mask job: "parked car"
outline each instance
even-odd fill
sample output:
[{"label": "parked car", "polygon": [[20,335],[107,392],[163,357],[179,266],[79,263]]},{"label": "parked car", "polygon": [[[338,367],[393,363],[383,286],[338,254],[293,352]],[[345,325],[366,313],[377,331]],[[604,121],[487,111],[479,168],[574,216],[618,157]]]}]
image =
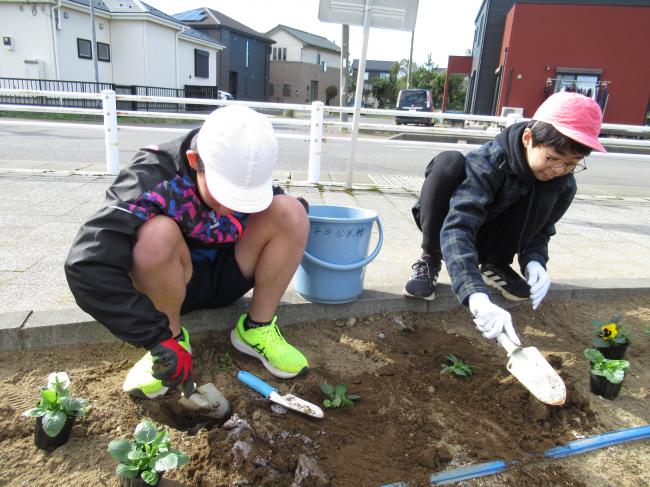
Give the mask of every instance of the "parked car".
[{"label": "parked car", "polygon": [[232,94],[226,91],[218,90],[218,96],[220,100],[234,100],[234,98]]},{"label": "parked car", "polygon": [[[425,112],[433,112],[433,105],[432,96],[430,90],[422,89],[401,89],[397,98],[397,104],[396,109],[414,112],[422,111]],[[433,120],[428,118],[400,117],[398,115],[395,119],[396,125],[407,124],[415,124],[428,126],[432,125]]]}]

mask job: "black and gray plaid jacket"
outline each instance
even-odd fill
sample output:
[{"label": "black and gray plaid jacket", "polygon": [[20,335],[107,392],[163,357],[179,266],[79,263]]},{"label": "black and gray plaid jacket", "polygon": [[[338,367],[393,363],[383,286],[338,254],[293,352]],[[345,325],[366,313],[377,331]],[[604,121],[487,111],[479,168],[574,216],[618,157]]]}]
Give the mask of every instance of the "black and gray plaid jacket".
[{"label": "black and gray plaid jacket", "polygon": [[544,182],[535,179],[529,167],[521,138],[526,121],[507,128],[493,140],[466,155],[466,178],[458,187],[451,198],[449,211],[440,233],[442,254],[452,281],[453,290],[461,303],[466,304],[471,293],[482,292],[489,294],[480,274],[476,244],[477,233],[483,224],[490,221],[523,198],[530,198],[534,211],[530,212],[519,242],[519,263],[522,271],[528,262],[535,260],[545,266],[548,260],[548,241],[555,232],[555,224],[564,214],[572,201],[577,189],[574,176],[570,174]]}]

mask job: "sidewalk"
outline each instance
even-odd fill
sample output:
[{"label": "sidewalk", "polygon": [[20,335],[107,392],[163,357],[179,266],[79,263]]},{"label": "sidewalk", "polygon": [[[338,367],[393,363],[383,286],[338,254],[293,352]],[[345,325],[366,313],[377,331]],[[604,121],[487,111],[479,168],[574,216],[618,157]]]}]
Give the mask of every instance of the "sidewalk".
[{"label": "sidewalk", "polygon": [[[0,178],[0,286],[0,350],[40,347],[115,340],[104,328],[76,307],[64,276],[63,263],[78,228],[101,204],[112,177],[77,173],[1,170]],[[378,212],[384,228],[384,244],[379,256],[366,269],[363,294],[359,300],[345,305],[320,305],[307,302],[290,288],[284,296],[278,312],[282,324],[323,319],[344,319],[382,312],[431,311],[459,305],[450,292],[448,275],[442,272],[437,300],[430,302],[402,298],[401,290],[410,273],[410,267],[419,255],[420,236],[409,211],[417,196],[418,178],[394,178],[382,180],[365,175],[355,175],[354,190],[345,192],[342,185],[330,181],[345,181],[345,174],[323,174],[322,185],[315,187],[297,183],[305,180],[305,173],[283,171],[275,175],[288,193],[304,197],[312,204],[344,205],[372,209]],[[597,298],[635,292],[650,292],[650,198],[618,198],[578,194],[571,208],[557,227],[558,234],[551,240],[549,270],[554,281],[551,297]],[[187,316],[184,322],[193,332],[230,328],[247,305],[247,297],[222,310],[196,312]]]}]

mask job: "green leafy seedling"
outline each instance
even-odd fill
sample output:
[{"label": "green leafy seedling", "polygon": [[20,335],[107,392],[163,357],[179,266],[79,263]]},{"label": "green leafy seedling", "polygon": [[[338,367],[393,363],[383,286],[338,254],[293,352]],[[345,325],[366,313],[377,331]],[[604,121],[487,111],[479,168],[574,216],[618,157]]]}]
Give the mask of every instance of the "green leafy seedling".
[{"label": "green leafy seedling", "polygon": [[55,437],[62,431],[68,418],[78,416],[84,416],[88,407],[88,401],[85,399],[76,399],[71,397],[69,392],[70,380],[67,372],[54,372],[48,375],[48,382],[47,386],[42,388],[40,392],[41,397],[37,406],[23,413],[24,416],[33,417],[41,417],[42,426],[45,433],[50,437]]},{"label": "green leafy seedling", "polygon": [[218,357],[218,370],[225,372],[229,372],[232,368],[233,362],[232,364],[232,359],[227,351],[225,353]]},{"label": "green leafy seedling", "polygon": [[470,365],[465,363],[455,355],[451,354],[446,357],[449,364],[445,363],[441,364],[442,372],[447,373],[452,373],[461,377],[471,377],[473,374],[473,370],[477,366]]},{"label": "green leafy seedling", "polygon": [[627,360],[620,360],[606,359],[601,352],[595,349],[589,348],[584,351],[584,355],[591,363],[591,372],[595,375],[605,377],[611,384],[617,384],[623,381],[625,376],[625,372],[629,369],[630,365]]},{"label": "green leafy seedling", "polygon": [[189,456],[181,451],[171,449],[168,431],[158,431],[153,423],[145,420],[138,424],[135,430],[133,440],[117,439],[110,442],[107,449],[111,456],[118,461],[116,472],[118,476],[128,478],[140,478],[149,485],[157,485],[161,472],[177,468],[189,462]]},{"label": "green leafy seedling", "polygon": [[333,386],[326,382],[320,384],[320,390],[328,397],[323,401],[323,405],[327,408],[340,408],[355,404],[353,402],[362,398],[357,395],[347,394],[347,385],[343,384],[338,384]]}]

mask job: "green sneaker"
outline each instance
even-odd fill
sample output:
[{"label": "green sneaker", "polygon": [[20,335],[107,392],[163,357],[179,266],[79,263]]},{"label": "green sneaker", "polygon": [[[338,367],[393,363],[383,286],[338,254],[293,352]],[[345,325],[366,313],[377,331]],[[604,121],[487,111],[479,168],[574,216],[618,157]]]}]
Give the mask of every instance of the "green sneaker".
[{"label": "green sneaker", "polygon": [[274,316],[270,324],[266,326],[245,330],[244,325],[246,314],[243,314],[239,319],[236,326],[231,333],[231,342],[237,350],[261,360],[266,369],[276,376],[282,378],[291,378],[308,371],[308,363],[303,354],[284,339],[276,323],[278,316]]},{"label": "green sneaker", "polygon": [[[154,366],[155,362],[153,357],[150,352],[147,352],[129,371],[123,385],[123,390],[135,397],[152,399],[162,396],[167,392],[169,388],[163,385],[162,381],[153,377]],[[191,354],[191,348],[188,331],[185,328],[181,327],[183,338],[177,342]]]}]

